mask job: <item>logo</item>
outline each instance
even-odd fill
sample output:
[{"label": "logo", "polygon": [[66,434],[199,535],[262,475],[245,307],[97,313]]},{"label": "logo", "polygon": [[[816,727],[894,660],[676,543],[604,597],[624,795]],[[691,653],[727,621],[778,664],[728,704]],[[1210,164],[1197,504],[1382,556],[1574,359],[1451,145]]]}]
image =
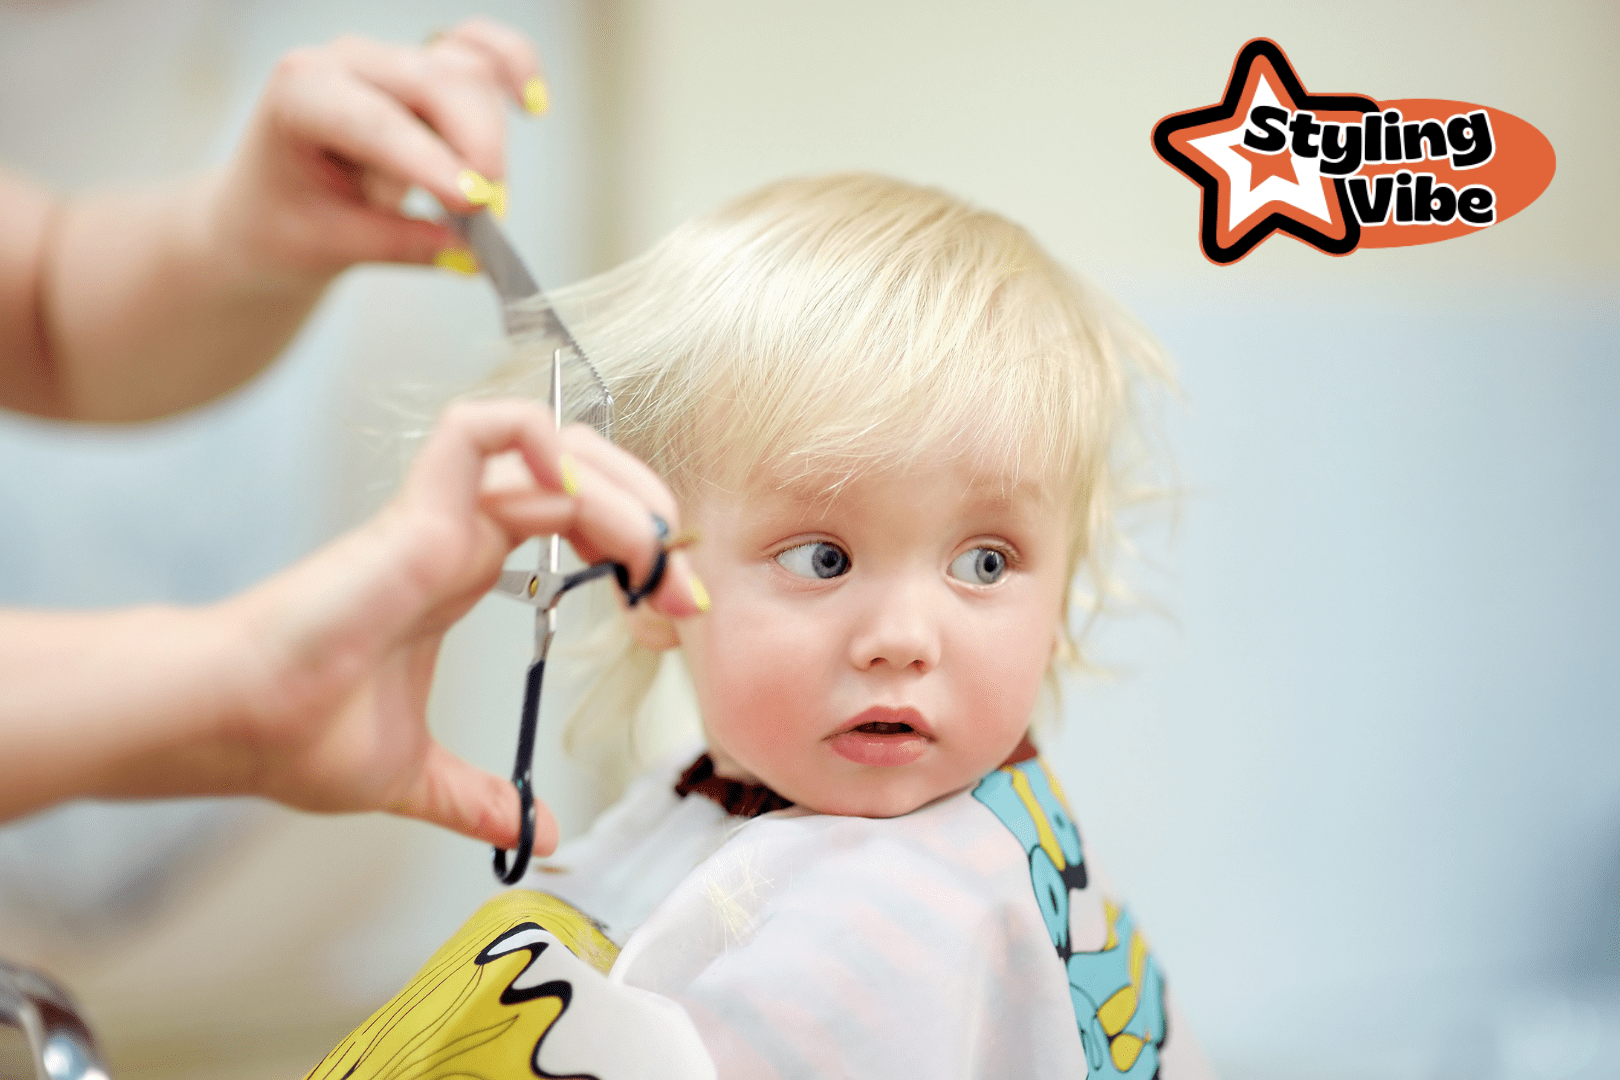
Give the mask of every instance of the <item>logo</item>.
[{"label": "logo", "polygon": [[1218,104],[1165,117],[1153,129],[1153,145],[1160,157],[1202,187],[1200,243],[1206,257],[1221,266],[1240,260],[1274,232],[1285,233],[1330,255],[1346,255],[1360,248],[1409,246],[1444,240],[1492,227],[1526,208],[1546,189],[1555,171],[1555,157],[1550,141],[1528,122],[1499,110],[1459,101],[1435,99],[1376,100],[1361,95],[1308,95],[1279,45],[1258,38],[1244,46],[1234,64],[1223,99]]}]

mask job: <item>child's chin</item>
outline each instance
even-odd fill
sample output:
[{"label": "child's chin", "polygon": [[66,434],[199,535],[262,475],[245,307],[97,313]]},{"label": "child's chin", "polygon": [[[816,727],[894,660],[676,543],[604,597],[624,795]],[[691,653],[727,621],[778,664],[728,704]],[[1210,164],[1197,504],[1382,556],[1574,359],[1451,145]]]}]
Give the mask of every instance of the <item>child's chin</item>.
[{"label": "child's chin", "polygon": [[795,800],[797,804],[817,813],[833,815],[873,818],[892,818],[910,813],[954,791],[942,790],[937,791],[911,783],[894,782],[861,787],[857,789],[833,789],[812,793],[806,798]]}]

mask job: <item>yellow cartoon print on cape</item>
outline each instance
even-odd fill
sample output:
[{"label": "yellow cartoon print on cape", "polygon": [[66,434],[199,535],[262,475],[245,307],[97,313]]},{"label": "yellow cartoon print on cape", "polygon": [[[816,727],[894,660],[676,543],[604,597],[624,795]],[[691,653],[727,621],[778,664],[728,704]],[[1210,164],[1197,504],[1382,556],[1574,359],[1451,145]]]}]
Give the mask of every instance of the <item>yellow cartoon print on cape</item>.
[{"label": "yellow cartoon print on cape", "polygon": [[501,1080],[512,1077],[569,1075],[545,1071],[541,1063],[547,1040],[560,1019],[574,1004],[583,965],[575,965],[574,978],[556,978],[557,970],[537,971],[544,952],[559,944],[596,974],[608,971],[619,951],[587,917],[559,899],[543,894],[518,890],[500,895],[482,907],[428,962],[414,979],[307,1074],[306,1080]]},{"label": "yellow cartoon print on cape", "polygon": [[1159,1053],[1168,1035],[1163,980],[1145,939],[1126,911],[1106,899],[1102,901],[1107,936],[1100,949],[1087,951],[1071,940],[1071,906],[1091,901],[1081,896],[1089,884],[1079,836],[1059,785],[1040,757],[999,768],[984,778],[972,793],[1012,832],[1028,856],[1032,886],[1052,943],[1068,977],[1070,996],[1091,1076],[1145,1080],[1158,1075]]}]

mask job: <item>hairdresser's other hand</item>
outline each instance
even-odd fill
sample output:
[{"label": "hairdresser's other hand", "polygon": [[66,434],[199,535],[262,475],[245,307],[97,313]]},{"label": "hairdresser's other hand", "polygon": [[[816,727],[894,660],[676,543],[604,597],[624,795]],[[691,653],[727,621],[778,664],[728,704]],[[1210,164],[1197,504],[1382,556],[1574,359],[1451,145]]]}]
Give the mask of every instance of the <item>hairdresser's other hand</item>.
[{"label": "hairdresser's other hand", "polygon": [[398,209],[409,184],[421,185],[454,211],[504,199],[505,116],[509,100],[542,112],[546,95],[533,50],[521,34],[495,23],[475,18],[416,48],[351,38],[289,54],[275,69],[235,157],[222,169],[168,183],[62,197],[0,173],[0,407],[63,420],[123,423],[166,417],[219,397],[256,375],[286,346],[336,275],[362,261],[429,262],[442,252],[456,257],[445,264],[465,269],[465,254],[446,225],[408,219]]},{"label": "hairdresser's other hand", "polygon": [[[288,572],[226,606],[263,657],[247,699],[257,704],[239,731],[241,762],[253,772],[241,787],[304,809],[323,811],[383,809],[423,819],[507,848],[517,842],[518,798],[510,782],[471,766],[435,742],[425,723],[426,700],[443,634],[494,584],[507,553],[530,536],[560,532],[586,559],[612,558],[627,564],[638,582],[649,572],[658,549],[650,514],[657,513],[678,529],[678,513],[671,492],[643,463],[580,426],[557,432],[547,409],[515,400],[461,404],[448,410],[419,456],[401,492],[377,517]],[[670,617],[689,617],[708,604],[679,551],[650,603]],[[556,825],[542,804],[537,813],[535,851],[548,853],[556,843]]]},{"label": "hairdresser's other hand", "polygon": [[520,33],[493,21],[475,18],[434,36],[426,47],[404,46],[353,36],[287,54],[279,63],[265,89],[239,151],[222,176],[217,193],[218,233],[264,273],[326,279],[355,263],[370,261],[425,263],[460,242],[446,226],[404,217],[398,207],[410,184],[421,186],[457,212],[504,202],[506,104],[512,102],[536,115],[546,108],[547,94],[533,47]]}]

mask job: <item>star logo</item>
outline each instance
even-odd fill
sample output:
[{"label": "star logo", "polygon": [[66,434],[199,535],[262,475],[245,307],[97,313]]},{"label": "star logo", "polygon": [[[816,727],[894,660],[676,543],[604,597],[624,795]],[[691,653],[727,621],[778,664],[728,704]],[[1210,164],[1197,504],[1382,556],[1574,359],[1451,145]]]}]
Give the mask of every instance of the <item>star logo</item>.
[{"label": "star logo", "polygon": [[1361,230],[1343,177],[1324,175],[1316,139],[1321,123],[1359,124],[1364,113],[1378,111],[1379,103],[1359,95],[1308,95],[1279,45],[1267,39],[1256,39],[1245,45],[1235,61],[1224,96],[1218,104],[1165,117],[1153,129],[1153,144],[1160,157],[1202,187],[1200,242],[1205,256],[1220,266],[1236,262],[1274,232],[1281,231],[1332,255],[1345,255],[1356,249]]},{"label": "star logo", "polygon": [[1264,153],[1240,144],[1230,148],[1249,163],[1251,171],[1246,190],[1252,192],[1258,188],[1268,179],[1275,177],[1283,179],[1287,184],[1297,186],[1299,182],[1298,175],[1293,165],[1293,156],[1285,151]]}]

